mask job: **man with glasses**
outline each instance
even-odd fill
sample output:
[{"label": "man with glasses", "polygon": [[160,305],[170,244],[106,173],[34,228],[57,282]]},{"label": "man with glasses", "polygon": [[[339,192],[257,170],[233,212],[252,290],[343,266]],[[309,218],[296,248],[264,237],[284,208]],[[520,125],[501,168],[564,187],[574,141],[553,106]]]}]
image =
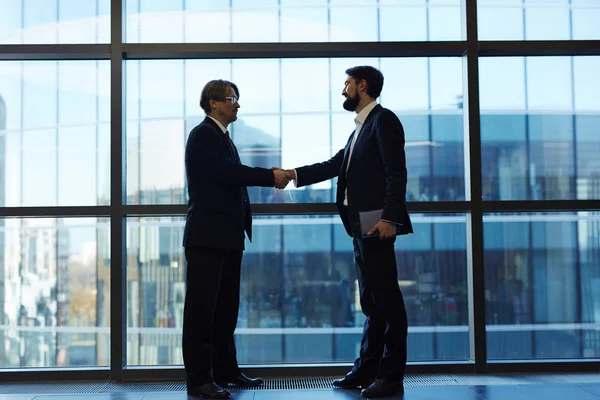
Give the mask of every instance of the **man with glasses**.
[{"label": "man with glasses", "polygon": [[354,256],[357,272],[362,310],[366,317],[359,356],[355,361],[353,368],[345,377],[334,381],[333,386],[341,388],[363,388],[361,395],[367,397],[384,397],[395,393],[400,394],[404,392],[403,381],[407,355],[407,316],[402,294],[399,287],[394,245],[396,236],[413,232],[405,202],[407,182],[407,173],[404,147],[405,139],[402,124],[394,113],[378,104],[376,100],[382,91],[384,78],[380,71],[370,66],[358,66],[345,71],[347,75],[342,94],[345,98],[343,105],[345,110],[356,113],[355,121],[356,127],[344,148],[328,161],[286,171],[297,187],[304,186],[338,177],[336,203],[346,231],[353,238]]},{"label": "man with glasses", "polygon": [[207,117],[190,132],[185,151],[185,164],[189,198],[188,211],[183,241],[187,263],[186,290],[183,325],[183,352],[188,394],[208,398],[226,398],[230,393],[221,386],[232,383],[238,386],[260,386],[264,381],[259,378],[252,379],[243,374],[238,367],[234,337],[239,307],[241,264],[245,238],[244,231],[252,239],[252,217],[246,186],[276,187],[282,189],[290,182],[283,171],[249,167],[241,164],[239,155],[226,127],[237,119],[239,94],[238,87],[230,81],[214,80],[207,83],[201,93],[200,105]]}]

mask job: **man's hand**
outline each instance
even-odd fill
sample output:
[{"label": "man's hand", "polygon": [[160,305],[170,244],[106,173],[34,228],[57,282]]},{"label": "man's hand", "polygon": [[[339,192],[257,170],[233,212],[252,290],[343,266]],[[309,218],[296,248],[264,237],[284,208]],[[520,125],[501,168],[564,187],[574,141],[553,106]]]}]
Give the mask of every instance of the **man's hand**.
[{"label": "man's hand", "polygon": [[279,167],[272,166],[274,167],[269,168],[274,171],[279,171],[284,172],[288,182],[297,178],[296,175],[296,173],[294,169],[289,169],[285,170]]},{"label": "man's hand", "polygon": [[372,235],[374,232],[378,231],[380,240],[391,238],[396,235],[396,224],[389,222],[380,220],[368,233],[368,235]]},{"label": "man's hand", "polygon": [[291,180],[296,179],[296,173],[294,169],[289,169],[285,170],[286,175],[290,181]]},{"label": "man's hand", "polygon": [[272,167],[274,168],[270,168],[273,170],[274,178],[274,186],[279,189],[284,189],[287,185],[289,182],[289,180],[286,174],[286,172],[280,169],[273,169],[276,167]]},{"label": "man's hand", "polygon": [[276,170],[284,171],[289,180],[292,180],[297,178],[296,173],[294,169],[289,169],[285,170],[279,167],[271,167],[271,170],[275,171]]}]

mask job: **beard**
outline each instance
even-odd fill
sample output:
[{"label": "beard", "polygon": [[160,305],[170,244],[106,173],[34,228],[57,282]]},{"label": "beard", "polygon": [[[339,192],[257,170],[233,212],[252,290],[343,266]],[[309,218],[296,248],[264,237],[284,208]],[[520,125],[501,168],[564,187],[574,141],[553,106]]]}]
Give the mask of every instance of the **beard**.
[{"label": "beard", "polygon": [[357,93],[354,97],[347,96],[346,99],[343,104],[343,108],[348,111],[352,112],[355,111],[358,106],[360,99],[358,95]]}]

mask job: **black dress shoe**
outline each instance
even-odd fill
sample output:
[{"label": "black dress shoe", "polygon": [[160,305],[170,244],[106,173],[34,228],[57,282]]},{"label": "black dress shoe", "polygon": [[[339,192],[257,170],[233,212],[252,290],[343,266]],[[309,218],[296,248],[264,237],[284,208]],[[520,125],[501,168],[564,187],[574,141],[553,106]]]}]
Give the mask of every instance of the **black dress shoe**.
[{"label": "black dress shoe", "polygon": [[264,380],[261,378],[250,378],[241,372],[238,376],[231,378],[220,378],[216,381],[222,386],[227,386],[225,385],[230,384],[241,387],[255,387],[260,386],[264,384]]},{"label": "black dress shoe", "polygon": [[344,378],[333,380],[333,386],[338,388],[347,389],[359,388],[360,387],[364,388],[369,386],[373,382],[370,379],[357,376],[355,374],[349,373]]},{"label": "black dress shoe", "polygon": [[227,398],[231,395],[229,392],[218,385],[214,382],[209,383],[194,387],[187,387],[187,395],[213,399],[220,399]]},{"label": "black dress shoe", "polygon": [[398,381],[380,378],[374,381],[370,386],[366,388],[361,391],[361,396],[366,397],[384,397],[396,394],[402,395],[404,391],[403,381]]}]

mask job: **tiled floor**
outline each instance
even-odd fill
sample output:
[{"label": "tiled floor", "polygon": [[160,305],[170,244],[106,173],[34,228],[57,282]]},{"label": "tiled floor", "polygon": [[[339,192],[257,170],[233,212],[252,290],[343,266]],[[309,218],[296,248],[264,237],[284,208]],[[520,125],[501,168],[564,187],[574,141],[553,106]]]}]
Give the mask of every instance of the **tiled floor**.
[{"label": "tiled floor", "polygon": [[[387,399],[422,400],[566,400],[600,400],[600,375],[587,374],[584,379],[561,379],[560,375],[541,376],[536,374],[534,379],[519,375],[508,376],[505,384],[499,377],[489,377],[489,384],[485,384],[485,377],[478,376],[475,384],[462,384],[460,379],[446,385],[438,383],[430,386],[423,382],[416,386],[407,386],[404,396],[392,396]],[[126,383],[119,386],[120,393],[85,393],[84,386],[78,386],[73,390],[63,383],[56,385],[57,390],[52,390],[52,385],[45,383],[43,389],[47,394],[39,394],[40,386],[22,384],[18,386],[7,384],[0,384],[0,400],[57,400],[61,399],[72,400],[191,400],[196,398],[189,397],[181,389],[182,385],[177,386],[178,390],[169,390],[168,383],[165,391],[157,391],[150,388],[148,392],[142,392],[143,386],[134,386],[128,387]],[[361,398],[359,390],[344,390],[328,388],[321,389],[255,390],[232,390],[232,400],[355,400]],[[537,383],[545,380],[549,383]],[[461,381],[470,382],[469,378]],[[107,391],[111,387],[106,385]],[[28,390],[32,394],[25,394]]]},{"label": "tiled floor", "polygon": [[[539,400],[600,400],[600,385],[589,384],[573,385],[562,384],[562,385],[496,386],[489,386],[413,387],[407,388],[404,396],[391,396],[386,399],[421,400]],[[233,392],[231,398],[237,400],[353,400],[361,398],[358,391],[326,389],[316,390],[289,390],[241,391]],[[7,395],[0,395],[0,400],[56,400],[60,399],[75,400],[193,400],[183,392],[164,392],[162,393],[120,393],[86,394]]]}]

